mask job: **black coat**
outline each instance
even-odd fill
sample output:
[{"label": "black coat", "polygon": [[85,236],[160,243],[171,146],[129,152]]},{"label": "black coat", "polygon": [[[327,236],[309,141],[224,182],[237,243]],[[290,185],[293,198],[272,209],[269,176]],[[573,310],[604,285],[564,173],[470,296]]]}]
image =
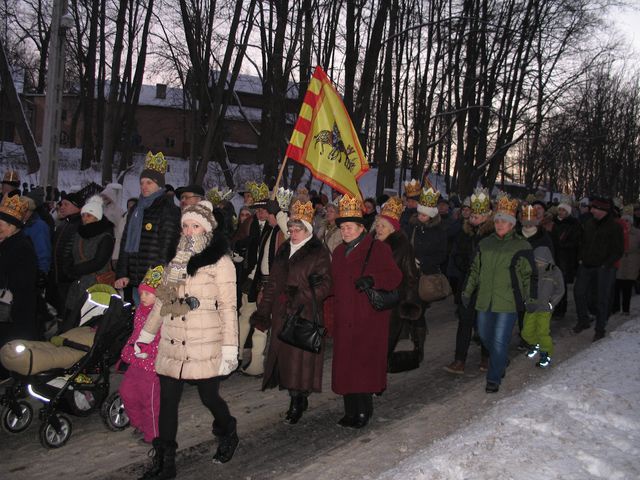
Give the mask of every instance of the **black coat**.
[{"label": "black coat", "polygon": [[150,207],[144,210],[140,242],[138,252],[125,252],[128,228],[132,215],[128,215],[120,246],[120,251],[116,271],[116,278],[129,277],[131,286],[139,285],[148,269],[160,265],[165,265],[174,257],[180,234],[180,227],[181,213],[179,208],[175,205],[171,196],[163,195],[155,200]]},{"label": "black coat", "polygon": [[579,242],[581,233],[581,226],[576,218],[569,216],[563,220],[557,219],[554,220],[554,227],[551,234],[555,250],[556,263],[562,272],[566,282],[571,283],[574,279],[577,267]]},{"label": "black coat", "polygon": [[440,215],[437,215],[425,224],[419,222],[415,225],[412,235],[410,239],[413,245],[416,259],[420,262],[420,268],[422,273],[429,274],[440,272],[440,267],[445,261],[447,257],[447,234],[441,223]]},{"label": "black coat", "polygon": [[81,217],[79,213],[66,217],[56,229],[54,233],[52,255],[52,267],[50,273],[52,280],[55,284],[60,283],[70,283],[73,279],[68,274],[65,267],[72,261],[72,250],[74,237],[81,223]]},{"label": "black coat", "polygon": [[583,226],[583,230],[580,242],[579,255],[579,261],[586,266],[591,267],[597,267],[604,266],[611,269],[615,264],[624,254],[624,237],[622,228],[610,214],[599,220],[593,218],[587,221]]},{"label": "black coat", "polygon": [[8,288],[13,295],[13,302],[11,308],[12,323],[0,323],[0,345],[11,339],[39,340],[40,334],[37,326],[36,311],[36,299],[37,259],[35,251],[31,242],[21,230],[0,243],[0,288]]}]

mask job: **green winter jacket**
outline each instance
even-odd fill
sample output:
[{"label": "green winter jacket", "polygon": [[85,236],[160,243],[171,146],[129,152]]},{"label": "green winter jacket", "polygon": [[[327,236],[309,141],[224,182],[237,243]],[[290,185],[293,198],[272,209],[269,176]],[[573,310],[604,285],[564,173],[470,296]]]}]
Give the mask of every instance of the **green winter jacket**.
[{"label": "green winter jacket", "polygon": [[475,308],[478,311],[489,311],[499,313],[522,311],[525,303],[536,297],[536,281],[531,276],[536,276],[531,245],[513,231],[501,239],[495,232],[484,239],[479,243],[477,252],[472,263],[463,294],[466,298],[472,298],[476,292]]}]

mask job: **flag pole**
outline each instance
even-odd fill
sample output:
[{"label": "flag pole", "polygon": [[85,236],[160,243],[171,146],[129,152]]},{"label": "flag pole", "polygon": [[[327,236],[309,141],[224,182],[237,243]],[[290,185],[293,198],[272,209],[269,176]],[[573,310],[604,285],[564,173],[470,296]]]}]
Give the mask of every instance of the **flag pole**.
[{"label": "flag pole", "polygon": [[271,200],[273,200],[276,198],[276,194],[280,184],[287,161],[287,156],[285,155],[281,165],[277,179],[275,184],[271,193]]}]

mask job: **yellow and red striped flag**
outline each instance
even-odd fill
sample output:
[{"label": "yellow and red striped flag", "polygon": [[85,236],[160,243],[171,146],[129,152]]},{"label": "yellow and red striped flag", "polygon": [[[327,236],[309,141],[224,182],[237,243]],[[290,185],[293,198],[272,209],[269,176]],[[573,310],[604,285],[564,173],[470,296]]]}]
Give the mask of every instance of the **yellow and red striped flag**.
[{"label": "yellow and red striped flag", "polygon": [[331,81],[321,67],[317,66],[311,79],[285,155],[310,169],[314,176],[343,194],[347,193],[363,201],[357,182],[358,178],[368,171],[369,167],[363,152],[356,132],[341,98]]}]

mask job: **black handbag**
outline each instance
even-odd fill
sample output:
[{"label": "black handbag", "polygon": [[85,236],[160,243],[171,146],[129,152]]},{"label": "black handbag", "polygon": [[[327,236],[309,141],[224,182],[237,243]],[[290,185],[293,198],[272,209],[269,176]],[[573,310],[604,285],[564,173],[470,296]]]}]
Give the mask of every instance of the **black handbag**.
[{"label": "black handbag", "polygon": [[318,311],[314,288],[311,286],[313,314],[313,320],[310,321],[300,316],[304,305],[299,305],[294,313],[286,315],[282,329],[278,334],[278,338],[283,342],[306,351],[314,353],[319,353],[322,345],[322,339],[326,334],[326,329],[318,323]]},{"label": "black handbag", "polygon": [[[391,309],[397,306],[400,302],[400,293],[398,289],[396,289],[389,291],[370,287],[364,291],[366,294],[372,307],[377,311],[382,311]],[[367,252],[361,272],[361,276],[364,275],[364,271],[368,263],[373,245],[373,241],[372,241]]]},{"label": "black handbag", "polygon": [[388,373],[398,373],[408,371],[419,368],[420,363],[418,350],[401,351],[395,351],[390,354],[388,360]]}]

